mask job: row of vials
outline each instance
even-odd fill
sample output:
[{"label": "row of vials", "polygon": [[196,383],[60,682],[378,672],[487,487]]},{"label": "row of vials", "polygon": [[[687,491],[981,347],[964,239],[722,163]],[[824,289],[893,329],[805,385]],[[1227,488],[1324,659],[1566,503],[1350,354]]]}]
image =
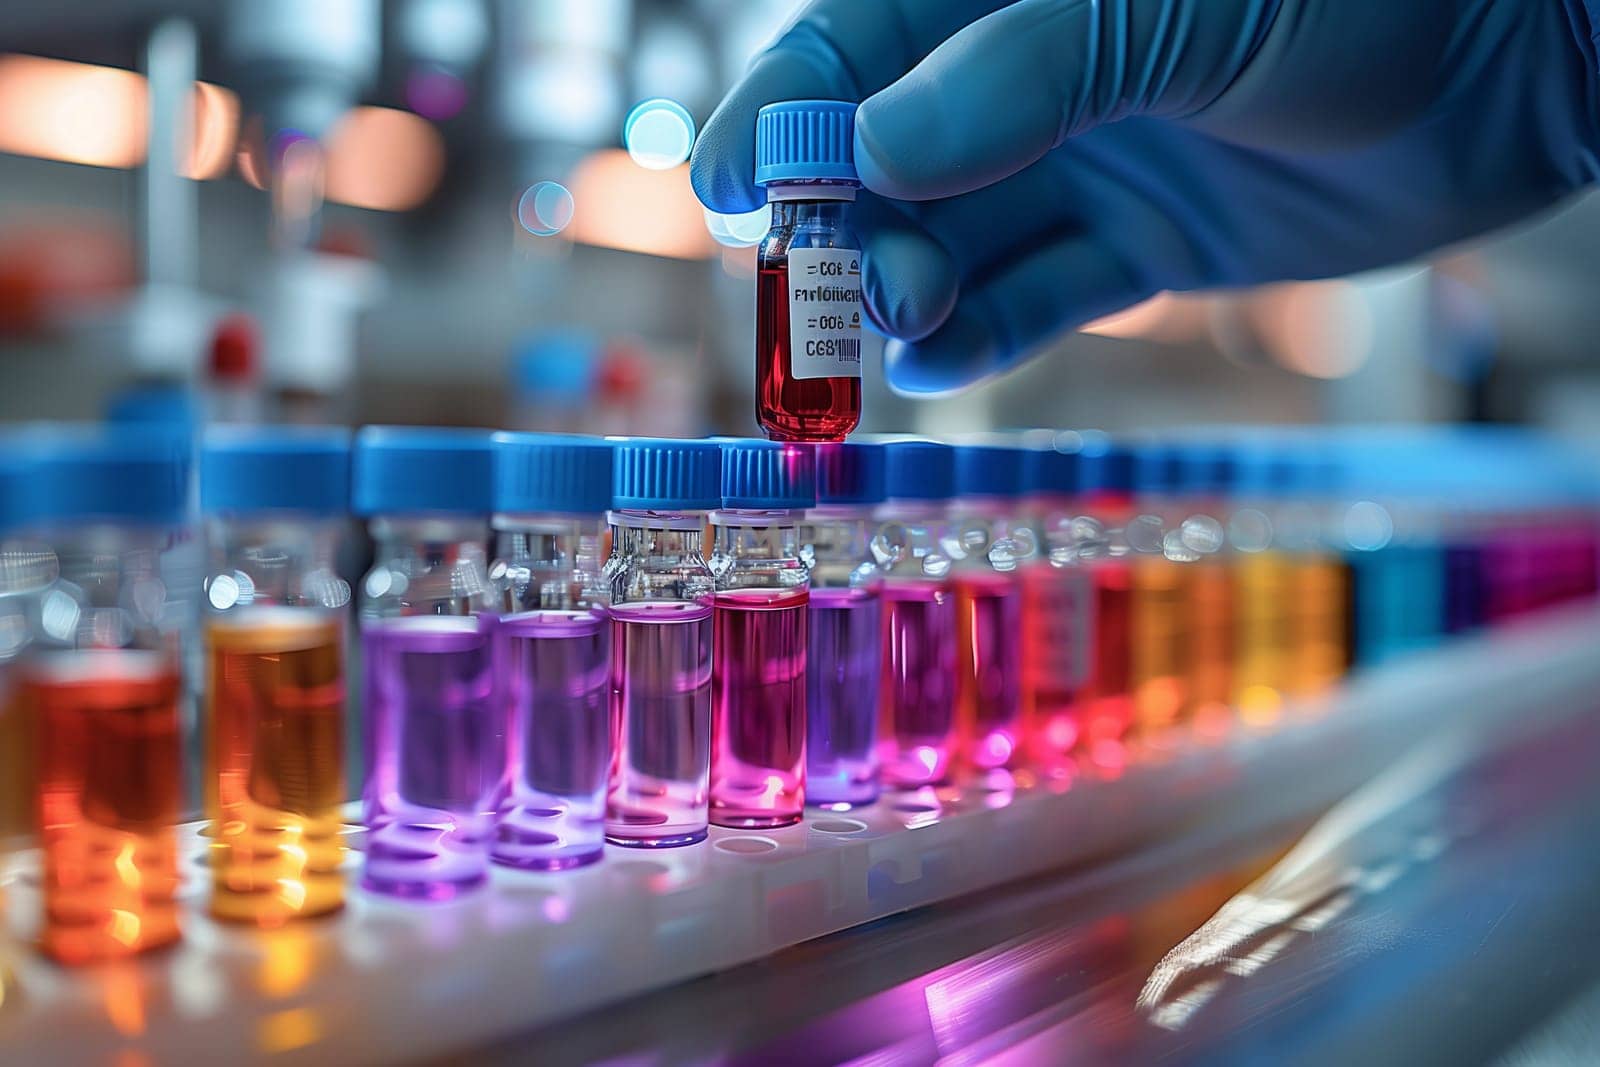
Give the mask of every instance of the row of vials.
[{"label": "row of vials", "polygon": [[[179,938],[177,824],[183,816],[185,694],[196,692],[213,916],[272,927],[343,906],[347,746],[359,736],[365,889],[397,898],[446,901],[485,884],[491,865],[553,872],[600,861],[607,845],[664,849],[703,841],[710,825],[764,829],[799,823],[807,804],[838,811],[876,802],[881,789],[934,786],[956,776],[1115,770],[1141,752],[1273,725],[1288,700],[1317,695],[1358,667],[1553,603],[1595,595],[1600,544],[1592,482],[1567,452],[1526,437],[1246,435],[1123,444],[1092,435],[1039,432],[973,445],[898,438],[805,447],[747,440],[615,439],[394,427],[217,429],[198,448],[203,668],[185,671],[194,607],[178,592],[194,548],[189,447],[157,433],[61,428],[17,433],[0,461],[0,658],[5,680],[3,775],[9,805],[29,808],[43,857],[43,950],[69,964],[132,954]],[[376,556],[353,597],[335,562],[351,511],[368,521]],[[359,623],[360,713],[347,716],[346,621],[353,598]]]}]

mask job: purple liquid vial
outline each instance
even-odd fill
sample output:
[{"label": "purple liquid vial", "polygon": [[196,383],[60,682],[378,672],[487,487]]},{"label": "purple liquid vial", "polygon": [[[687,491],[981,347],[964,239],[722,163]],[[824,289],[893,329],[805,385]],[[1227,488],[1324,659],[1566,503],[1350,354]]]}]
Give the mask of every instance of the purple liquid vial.
[{"label": "purple liquid vial", "polygon": [[882,649],[880,597],[876,588],[814,588],[810,600],[810,643],[807,665],[807,803],[841,812],[875,802],[880,792],[876,749]]},{"label": "purple liquid vial", "polygon": [[603,854],[607,778],[610,765],[609,715],[611,682],[610,621],[604,610],[532,611],[503,619],[496,636],[496,664],[502,694],[508,706],[507,782],[498,805],[492,855],[496,863],[525,870],[565,870],[599,861]]},{"label": "purple liquid vial", "polygon": [[369,831],[363,885],[372,891],[413,899],[446,901],[486,882],[495,797],[501,777],[504,744],[500,710],[494,692],[491,650],[492,617],[419,616],[365,622],[363,634],[367,693],[365,819]]},{"label": "purple liquid vial", "polygon": [[955,688],[956,652],[956,598],[948,582],[932,580],[886,581],[882,591],[883,606],[882,731],[879,746],[883,777],[898,787],[911,788],[943,782],[948,776],[956,742]]},{"label": "purple liquid vial", "polygon": [[671,847],[695,843],[707,838],[711,732],[712,607],[707,603],[664,601],[619,605],[613,609],[612,690],[612,761],[605,834],[612,843],[632,847]]}]

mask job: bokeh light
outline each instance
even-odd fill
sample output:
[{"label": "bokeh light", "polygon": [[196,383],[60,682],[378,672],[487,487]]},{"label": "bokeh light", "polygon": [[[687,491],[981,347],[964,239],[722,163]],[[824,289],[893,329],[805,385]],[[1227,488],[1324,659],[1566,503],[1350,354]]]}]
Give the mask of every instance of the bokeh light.
[{"label": "bokeh light", "polygon": [[689,157],[695,135],[695,125],[692,116],[682,105],[665,98],[653,98],[639,103],[630,111],[624,124],[623,142],[630,156],[639,166],[653,170],[669,170],[684,163]]},{"label": "bokeh light", "polygon": [[517,204],[517,218],[522,227],[528,232],[536,236],[552,236],[562,231],[572,220],[575,206],[573,196],[566,187],[557,182],[547,180],[536,183],[524,191]]},{"label": "bokeh light", "polygon": [[704,208],[705,224],[712,237],[720,244],[729,247],[748,247],[758,244],[771,228],[771,206],[764,206],[751,212],[732,214],[723,214]]}]

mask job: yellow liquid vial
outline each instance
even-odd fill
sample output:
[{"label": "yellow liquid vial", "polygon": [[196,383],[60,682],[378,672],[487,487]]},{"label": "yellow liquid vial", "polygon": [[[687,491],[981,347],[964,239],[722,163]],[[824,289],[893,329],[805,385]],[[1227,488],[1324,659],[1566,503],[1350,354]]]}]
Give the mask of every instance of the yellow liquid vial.
[{"label": "yellow liquid vial", "polygon": [[1311,696],[1327,690],[1342,678],[1348,661],[1348,637],[1347,622],[1349,575],[1347,565],[1337,557],[1319,554],[1295,561],[1292,570],[1292,593],[1289,619],[1291,648],[1288,693],[1292,696]]},{"label": "yellow liquid vial", "polygon": [[1130,650],[1135,729],[1144,740],[1161,738],[1175,726],[1185,702],[1184,652],[1186,643],[1185,574],[1188,566],[1163,558],[1135,559],[1132,572],[1131,637]]},{"label": "yellow liquid vial", "polygon": [[1185,658],[1186,702],[1183,717],[1202,735],[1225,733],[1232,714],[1235,634],[1233,573],[1232,560],[1204,559],[1185,566],[1186,654]]},{"label": "yellow liquid vial", "polygon": [[206,811],[211,824],[212,915],[222,919],[270,926],[338,910],[344,902],[340,808],[345,798],[344,749],[345,678],[343,630],[337,619],[311,609],[265,608],[209,621],[206,628],[208,667],[206,694]]},{"label": "yellow liquid vial", "polygon": [[1242,720],[1250,726],[1268,726],[1278,721],[1290,676],[1291,659],[1290,606],[1293,572],[1289,559],[1280,552],[1241,553],[1234,568],[1234,703]]}]

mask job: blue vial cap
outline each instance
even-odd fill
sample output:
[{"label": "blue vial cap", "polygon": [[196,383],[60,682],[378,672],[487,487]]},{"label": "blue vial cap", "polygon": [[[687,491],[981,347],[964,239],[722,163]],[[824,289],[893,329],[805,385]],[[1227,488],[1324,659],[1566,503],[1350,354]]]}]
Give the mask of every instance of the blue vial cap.
[{"label": "blue vial cap", "polygon": [[886,445],[886,489],[888,498],[914,500],[944,500],[953,496],[955,491],[955,476],[954,449],[937,441],[892,441]]},{"label": "blue vial cap", "polygon": [[1237,476],[1237,464],[1234,456],[1227,448],[1220,446],[1199,445],[1183,448],[1178,460],[1178,478],[1180,492],[1201,496],[1217,496],[1231,493]]},{"label": "blue vial cap", "polygon": [[954,448],[956,495],[968,496],[1009,498],[1019,496],[1024,488],[1024,452],[1014,447],[994,445],[959,445]]},{"label": "blue vial cap", "polygon": [[25,432],[16,439],[18,470],[14,519],[19,524],[98,521],[165,524],[180,524],[187,512],[191,452],[187,440],[163,427],[129,424],[104,426],[53,426]]},{"label": "blue vial cap", "polygon": [[1281,448],[1265,443],[1257,443],[1239,449],[1236,454],[1235,495],[1242,498],[1274,498],[1292,495],[1296,487],[1297,476],[1293,457]]},{"label": "blue vial cap", "polygon": [[1023,461],[1025,491],[1033,494],[1076,495],[1084,490],[1084,458],[1081,452],[1066,452],[1053,448],[1036,448],[1026,450]]},{"label": "blue vial cap", "polygon": [[721,445],[721,507],[728,509],[800,509],[814,507],[817,503],[815,458],[808,447],[760,440],[724,441]]},{"label": "blue vial cap", "polygon": [[717,442],[643,438],[622,438],[615,441],[612,507],[623,510],[704,511],[721,507],[721,447]]},{"label": "blue vial cap", "polygon": [[1097,440],[1083,450],[1081,461],[1083,484],[1086,491],[1108,493],[1126,493],[1132,491],[1135,483],[1133,454],[1127,447]]},{"label": "blue vial cap", "polygon": [[1134,491],[1141,493],[1159,495],[1171,495],[1178,492],[1181,484],[1180,451],[1170,444],[1147,444],[1136,445],[1132,450]]},{"label": "blue vial cap", "polygon": [[829,100],[800,100],[769,104],[759,110],[756,122],[756,185],[794,181],[831,180],[860,184],[853,157],[854,117],[857,103]]},{"label": "blue vial cap", "polygon": [[609,441],[575,435],[501,432],[493,435],[494,457],[493,511],[500,513],[551,513],[600,515],[611,506],[614,445]]},{"label": "blue vial cap", "polygon": [[887,450],[883,444],[864,442],[845,442],[814,446],[818,503],[826,505],[874,505],[882,502],[887,496]]},{"label": "blue vial cap", "polygon": [[423,427],[371,426],[360,429],[355,439],[353,470],[353,510],[360,515],[427,513],[487,515],[493,510],[493,445],[490,431]]},{"label": "blue vial cap", "polygon": [[345,514],[349,506],[351,435],[348,429],[332,427],[217,427],[206,432],[199,458],[200,499],[202,511],[208,514],[273,510],[293,510],[319,515]]}]

